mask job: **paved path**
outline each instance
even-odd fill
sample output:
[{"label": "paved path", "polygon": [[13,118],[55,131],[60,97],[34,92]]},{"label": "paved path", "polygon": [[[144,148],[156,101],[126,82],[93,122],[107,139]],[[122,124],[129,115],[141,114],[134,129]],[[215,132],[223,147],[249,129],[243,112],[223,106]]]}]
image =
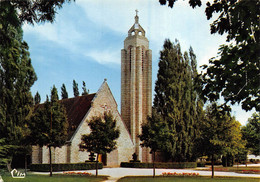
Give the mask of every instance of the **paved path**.
[{"label": "paved path", "polygon": [[[115,182],[119,179],[126,176],[152,176],[153,174],[153,169],[146,169],[126,168],[104,168],[100,170],[99,169],[98,174],[101,175],[109,176],[109,179],[105,181],[108,182]],[[211,171],[204,171],[193,169],[156,169],[156,175],[160,175],[164,172],[169,172],[174,173],[172,172],[183,173],[183,172],[190,173],[199,173],[199,175],[204,176],[211,176]],[[244,174],[232,172],[227,172],[215,171],[215,176],[219,176],[219,177],[223,176],[228,177],[245,177],[260,178],[260,174]],[[87,170],[88,171],[87,172],[94,174],[92,175],[95,175],[96,170]],[[35,172],[33,173],[42,174],[48,174],[50,173],[45,173]],[[80,171],[76,171],[79,172],[86,172],[87,171],[85,169]],[[63,173],[61,172],[53,172],[56,173]]]},{"label": "paved path", "polygon": [[[100,175],[103,175],[110,176],[108,180],[105,181],[107,182],[114,182],[121,178],[125,176],[152,176],[153,174],[153,169],[143,169],[125,168],[105,168],[98,171],[99,176]],[[183,173],[183,172],[190,173],[199,173],[199,175],[204,176],[211,176],[211,171],[203,171],[192,169],[156,169],[156,175],[160,175],[164,172],[169,172],[174,173],[172,172]],[[245,177],[260,178],[260,174],[244,174],[232,172],[227,172],[215,171],[215,176],[235,177]],[[87,171],[95,175],[95,170],[89,170]]]}]

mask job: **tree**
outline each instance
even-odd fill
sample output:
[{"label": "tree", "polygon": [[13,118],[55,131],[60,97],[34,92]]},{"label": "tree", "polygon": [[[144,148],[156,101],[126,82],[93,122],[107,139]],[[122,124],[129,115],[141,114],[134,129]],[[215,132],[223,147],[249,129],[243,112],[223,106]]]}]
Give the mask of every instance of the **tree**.
[{"label": "tree", "polygon": [[167,123],[163,120],[161,116],[157,113],[155,109],[153,109],[152,114],[152,116],[149,116],[147,122],[142,124],[142,132],[140,136],[139,137],[142,142],[141,145],[143,147],[149,147],[153,156],[153,178],[155,175],[155,153],[159,151],[166,151],[170,152],[169,148],[166,146],[171,146],[171,142],[175,136],[173,136],[169,130]]},{"label": "tree", "polygon": [[31,121],[29,125],[29,127],[31,131],[30,137],[29,139],[32,145],[47,146],[49,150],[50,166],[50,176],[52,176],[52,148],[61,147],[66,143],[67,137],[68,123],[65,109],[58,101],[58,95],[57,90],[55,86],[54,85],[51,91],[51,99],[49,102],[48,96],[45,103],[41,105],[38,105],[35,109],[34,115],[32,116]]},{"label": "tree", "polygon": [[33,98],[31,94],[30,89],[36,80],[37,78],[33,68],[28,50],[29,48],[27,44],[23,39],[23,34],[16,10],[6,2],[1,2],[0,11],[0,33],[9,37],[8,42],[4,40],[0,42],[0,137],[6,144],[14,146],[8,151],[8,154],[10,159],[9,170],[12,157],[16,152],[22,150],[18,148],[23,144],[21,142],[25,135],[27,128],[26,122],[30,117],[33,104]]},{"label": "tree", "polygon": [[[0,8],[1,15],[0,20],[0,24],[3,26],[0,26],[0,42],[1,46],[7,46],[11,44],[12,40],[12,34],[6,32],[7,29],[11,30],[8,27],[12,26],[16,29],[20,27],[25,22],[30,24],[46,22],[46,21],[53,22],[55,18],[55,14],[57,13],[57,9],[60,9],[65,2],[69,2],[72,0],[54,0],[50,1],[42,0],[36,0],[38,1],[32,0],[23,1],[17,0],[1,0],[0,3]],[[17,12],[14,15],[13,12]],[[2,15],[4,15],[7,17],[3,17]],[[5,8],[8,7],[7,9]],[[0,54],[2,53],[1,51]]]},{"label": "tree", "polygon": [[[233,161],[240,153],[244,151],[246,142],[242,137],[241,125],[234,117],[230,117],[228,123],[229,121],[229,127],[230,125],[228,136],[229,134],[228,139],[230,140],[227,140],[228,144],[225,148],[224,151],[223,155],[227,160],[225,161],[228,162],[228,158],[229,159],[231,159],[230,166],[234,165],[233,164]],[[228,166],[228,164],[226,163],[225,165]]]},{"label": "tree", "polygon": [[[5,0],[1,0],[0,3],[0,76],[0,138],[5,144],[12,145],[8,150],[8,154],[10,158],[9,162],[12,161],[12,157],[17,151],[21,151],[23,148],[21,141],[24,139],[25,135],[28,131],[26,121],[29,120],[33,103],[33,98],[30,92],[30,88],[37,79],[33,67],[32,67],[27,44],[23,39],[23,34],[21,26],[24,21],[32,24],[47,21],[53,22],[57,8],[61,8],[64,2],[68,2],[71,0],[67,0],[57,1],[59,0],[49,1],[41,0],[37,1],[27,0],[29,1]],[[18,147],[22,145],[22,148]],[[8,166],[10,167],[10,162]]]},{"label": "tree", "polygon": [[84,81],[83,80],[83,85],[82,89],[83,89],[82,95],[88,95],[89,94],[89,90],[86,89],[86,85]]},{"label": "tree", "polygon": [[61,98],[63,99],[67,99],[68,97],[68,92],[67,92],[65,84],[63,82],[61,89]]},{"label": "tree", "polygon": [[80,96],[79,95],[78,84],[74,79],[73,82],[73,89],[74,97]]},{"label": "tree", "polygon": [[[211,19],[214,13],[218,13],[219,17],[211,24],[211,34],[217,33],[223,35],[225,32],[227,36],[227,41],[229,44],[220,46],[218,57],[212,58],[209,65],[204,65],[203,68],[207,70],[203,75],[204,84],[203,93],[205,100],[216,101],[222,96],[226,105],[229,101],[232,104],[241,103],[243,109],[247,111],[254,108],[258,111],[260,111],[260,88],[259,84],[260,80],[260,66],[259,62],[260,58],[260,30],[259,26],[260,6],[260,2],[255,0],[250,1],[246,0],[231,0],[227,1],[217,0],[212,3],[207,2],[207,7],[205,11],[207,18]],[[194,8],[201,5],[201,0],[189,0],[190,5]],[[176,0],[159,0],[161,4],[166,4],[166,1],[171,8],[173,5]]]},{"label": "tree", "polygon": [[41,98],[39,92],[37,91],[34,98],[34,103],[35,105],[40,104],[41,100]]},{"label": "tree", "polygon": [[212,173],[212,179],[214,176],[214,162],[217,156],[223,155],[225,156],[230,155],[235,156],[239,151],[239,150],[244,148],[244,144],[241,133],[240,128],[240,123],[230,116],[229,112],[221,108],[215,103],[213,103],[207,107],[206,112],[205,121],[201,122],[201,126],[200,126],[202,134],[201,133],[200,143],[197,143],[197,148],[201,150],[201,155],[207,155],[211,159]]},{"label": "tree", "polygon": [[13,146],[6,144],[6,141],[5,143],[4,138],[3,138],[1,139],[0,140],[0,167],[7,164],[8,162],[9,164],[10,159],[10,155],[8,155],[8,153]]},{"label": "tree", "polygon": [[106,155],[104,154],[109,153],[117,148],[116,145],[116,141],[115,141],[119,136],[120,133],[118,128],[116,128],[116,120],[114,120],[112,114],[110,113],[104,113],[104,116],[95,117],[91,120],[87,122],[91,130],[91,133],[89,134],[82,135],[81,142],[79,145],[79,147],[81,151],[85,151],[85,150],[91,153],[95,153],[97,154],[96,159],[96,177],[98,174],[98,160],[99,154]]},{"label": "tree", "polygon": [[19,13],[18,17],[20,22],[26,22],[31,24],[43,22],[48,21],[53,22],[55,18],[55,14],[57,13],[57,9],[60,9],[65,2],[70,2],[73,0],[61,0],[63,1],[54,0],[50,2],[49,1],[41,0],[36,1],[30,0],[26,1],[8,0],[3,0],[0,2],[2,7],[3,4],[9,4],[7,5],[19,11]]},{"label": "tree", "polygon": [[[154,108],[162,117],[165,122],[167,122],[171,134],[176,137],[168,146],[171,150],[170,155],[173,161],[194,161],[196,157],[193,151],[194,150],[193,145],[196,138],[197,128],[197,124],[202,111],[203,103],[199,99],[196,89],[197,85],[195,81],[197,80],[196,57],[191,47],[190,54],[186,53],[182,54],[180,45],[177,39],[174,44],[170,40],[166,40],[163,47],[164,49],[160,52],[159,71],[158,69],[157,80],[155,86]],[[192,67],[190,66],[192,62]]]},{"label": "tree", "polygon": [[260,116],[259,111],[258,113],[254,113],[251,117],[251,118],[248,119],[248,123],[242,128],[243,138],[244,139],[247,141],[246,148],[255,155],[260,155],[260,149],[259,151],[260,141]]}]

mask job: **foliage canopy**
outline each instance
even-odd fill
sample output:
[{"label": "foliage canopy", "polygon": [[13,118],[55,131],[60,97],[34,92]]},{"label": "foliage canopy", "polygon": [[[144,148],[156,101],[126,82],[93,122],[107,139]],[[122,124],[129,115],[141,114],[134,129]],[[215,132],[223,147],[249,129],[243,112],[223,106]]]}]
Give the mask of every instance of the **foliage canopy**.
[{"label": "foliage canopy", "polygon": [[[243,109],[247,111],[249,110],[256,109],[256,111],[260,111],[260,66],[259,62],[260,60],[260,28],[259,24],[260,10],[260,1],[254,0],[229,0],[225,1],[221,0],[215,0],[213,3],[207,2],[205,11],[207,19],[211,19],[213,15],[218,13],[218,17],[211,25],[211,34],[217,33],[223,35],[227,35],[227,39],[228,44],[220,46],[218,56],[210,60],[208,65],[204,65],[203,68],[207,70],[203,76],[204,86],[202,94],[207,99],[211,101],[217,101],[222,95],[225,101],[225,104],[229,102],[232,104],[241,103]],[[168,6],[172,8],[176,0],[158,0],[163,5],[168,4]],[[192,7],[201,6],[201,0],[189,0],[189,2]]]},{"label": "foliage canopy", "polygon": [[248,119],[248,123],[242,128],[243,138],[247,141],[246,148],[252,152],[252,154],[256,155],[260,155],[260,147],[259,149],[260,143],[260,116],[259,111],[258,113],[254,113],[251,118]]},{"label": "foliage canopy", "polygon": [[207,106],[205,118],[200,124],[201,132],[201,136],[199,140],[201,142],[197,142],[197,149],[201,151],[201,156],[206,155],[211,159],[212,165],[212,178],[214,175],[214,161],[216,157],[222,155],[226,156],[230,154],[234,156],[236,154],[242,149],[244,148],[245,143],[242,139],[242,134],[240,128],[240,123],[230,116],[230,113],[220,107],[215,103],[210,104],[212,105]]},{"label": "foliage canopy", "polygon": [[193,144],[197,136],[198,129],[197,125],[203,112],[203,105],[196,90],[199,89],[197,82],[198,78],[198,75],[196,67],[196,57],[191,47],[189,52],[182,53],[181,50],[180,44],[177,40],[173,43],[169,40],[165,40],[162,51],[160,53],[159,68],[157,76],[157,80],[155,86],[154,108],[166,124],[172,137],[171,144],[166,146],[169,148],[165,150],[173,161],[191,161],[195,160]]},{"label": "foliage canopy", "polygon": [[[22,150],[23,141],[28,132],[27,122],[30,118],[33,104],[33,98],[30,91],[31,86],[33,85],[37,78],[31,63],[30,55],[28,50],[29,48],[27,44],[23,39],[23,34],[19,20],[17,17],[17,11],[7,2],[2,2],[1,0],[0,5],[0,75],[0,138],[2,141],[2,147],[12,145],[12,147],[7,147],[8,151],[8,157],[11,161],[13,155]],[[2,39],[4,34],[8,39]]]},{"label": "foliage canopy", "polygon": [[88,124],[91,130],[91,133],[89,134],[82,135],[81,142],[79,145],[79,147],[81,151],[85,151],[85,150],[91,153],[97,153],[96,160],[96,177],[98,173],[97,165],[99,153],[104,155],[107,153],[109,153],[117,148],[116,144],[116,140],[119,136],[120,132],[118,128],[116,128],[116,120],[114,120],[112,114],[110,113],[104,113],[104,116],[95,117],[88,122]]},{"label": "foliage canopy", "polygon": [[29,127],[31,132],[28,138],[31,145],[47,146],[49,148],[50,168],[50,176],[52,176],[52,148],[60,147],[64,145],[67,140],[68,130],[68,124],[67,117],[65,109],[58,101],[59,99],[57,90],[54,85],[51,91],[51,99],[49,102],[48,96],[45,103],[40,105],[37,105],[29,123]]}]

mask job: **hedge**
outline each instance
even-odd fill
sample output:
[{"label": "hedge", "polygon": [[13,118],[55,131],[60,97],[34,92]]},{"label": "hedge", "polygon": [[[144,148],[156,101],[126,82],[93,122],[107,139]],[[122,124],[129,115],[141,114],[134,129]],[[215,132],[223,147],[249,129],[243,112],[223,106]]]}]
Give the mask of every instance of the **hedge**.
[{"label": "hedge", "polygon": [[[96,163],[94,162],[89,162],[85,163],[66,163],[52,164],[53,169],[54,173],[56,171],[63,171],[80,170],[85,170],[96,169]],[[30,170],[33,171],[45,172],[49,172],[50,165],[48,164],[31,164],[30,166]],[[103,168],[103,164],[102,163],[98,163],[98,169],[102,169]]]},{"label": "hedge", "polygon": [[[214,161],[214,165],[222,165],[222,161]],[[207,161],[206,160],[205,165],[211,165],[211,161]]]},{"label": "hedge", "polygon": [[[197,167],[197,163],[195,162],[174,162],[172,163],[155,163],[155,168],[159,168],[174,169],[178,169],[191,168],[195,168]],[[153,163],[147,163],[131,162],[123,162],[119,165],[122,167],[135,168],[153,168]]]},{"label": "hedge", "polygon": [[205,162],[197,162],[197,167],[205,167]]}]

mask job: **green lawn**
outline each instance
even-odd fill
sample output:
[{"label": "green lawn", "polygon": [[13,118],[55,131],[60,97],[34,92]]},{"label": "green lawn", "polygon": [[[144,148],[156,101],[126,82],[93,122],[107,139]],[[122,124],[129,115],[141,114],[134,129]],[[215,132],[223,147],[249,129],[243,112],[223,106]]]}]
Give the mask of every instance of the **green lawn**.
[{"label": "green lawn", "polygon": [[259,182],[259,179],[245,178],[217,178],[212,179],[209,177],[158,177],[154,178],[150,177],[126,177],[121,179],[117,182],[212,182],[210,181],[217,182]]},{"label": "green lawn", "polygon": [[[215,167],[214,170],[217,171],[235,172],[242,173],[256,174],[260,174],[260,167],[236,167],[235,165],[232,167]],[[209,169],[201,169],[199,170],[204,170],[211,171],[211,168],[207,168]]]},{"label": "green lawn", "polygon": [[15,179],[8,175],[2,175],[4,182],[98,182],[102,181],[106,179],[106,177],[99,177],[97,178],[93,176],[89,177],[83,176],[76,176],[58,175],[53,175],[53,177],[49,177],[48,175],[29,175],[22,179]]}]

